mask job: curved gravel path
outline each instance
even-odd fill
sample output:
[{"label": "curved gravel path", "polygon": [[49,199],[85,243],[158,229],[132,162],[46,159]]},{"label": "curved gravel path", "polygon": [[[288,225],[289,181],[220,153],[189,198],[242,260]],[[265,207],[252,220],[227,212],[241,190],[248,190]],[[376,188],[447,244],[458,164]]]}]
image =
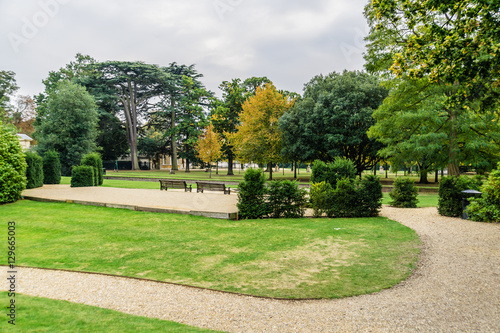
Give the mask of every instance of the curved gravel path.
[{"label": "curved gravel path", "polygon": [[[472,332],[500,332],[500,225],[479,223],[438,216],[435,208],[403,209],[384,207],[381,214],[417,230],[424,244],[418,269],[408,280],[393,288],[374,294],[335,300],[299,301],[280,301],[241,296],[153,282],[98,275],[23,268],[18,268],[19,285],[18,291],[25,294],[64,300],[112,309],[131,314],[175,321],[195,326],[233,332]],[[1,267],[5,277],[7,268]]]}]

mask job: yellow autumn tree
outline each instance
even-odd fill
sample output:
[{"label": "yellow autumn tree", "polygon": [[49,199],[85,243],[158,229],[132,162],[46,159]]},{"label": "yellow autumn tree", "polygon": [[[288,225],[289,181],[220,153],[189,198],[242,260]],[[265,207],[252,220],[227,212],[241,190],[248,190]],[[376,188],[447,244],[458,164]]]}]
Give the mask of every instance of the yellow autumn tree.
[{"label": "yellow autumn tree", "polygon": [[[239,161],[244,162],[252,162],[271,165],[280,160],[282,147],[281,132],[278,126],[278,121],[283,114],[294,105],[294,101],[278,92],[272,83],[268,83],[262,88],[257,88],[255,95],[251,97],[243,104],[242,111],[240,115],[240,124],[237,128],[237,132],[233,134],[226,133],[234,148],[234,151]],[[270,179],[272,179],[272,167],[269,167],[270,173]]]},{"label": "yellow autumn tree", "polygon": [[209,164],[210,176],[211,179],[211,163],[215,161],[219,160],[222,155],[222,138],[219,134],[215,132],[212,124],[210,123],[209,125],[203,132],[199,137],[195,149],[198,156],[202,161]]}]

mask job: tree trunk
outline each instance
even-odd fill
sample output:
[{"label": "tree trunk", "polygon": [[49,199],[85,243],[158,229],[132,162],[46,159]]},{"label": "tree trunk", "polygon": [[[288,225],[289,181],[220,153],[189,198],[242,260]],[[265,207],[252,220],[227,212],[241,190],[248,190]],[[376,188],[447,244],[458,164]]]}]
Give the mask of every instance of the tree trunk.
[{"label": "tree trunk", "polygon": [[420,179],[419,183],[423,184],[427,184],[429,183],[428,178],[428,174],[426,170],[421,170],[420,173]]},{"label": "tree trunk", "polygon": [[219,167],[218,162],[216,162],[216,175],[218,175],[218,171]]},{"label": "tree trunk", "polygon": [[190,160],[188,159],[186,159],[186,166],[185,171],[186,173],[190,173]]},{"label": "tree trunk", "polygon": [[234,160],[233,155],[231,151],[228,155],[228,170],[227,175],[234,175],[233,168],[233,166]]},{"label": "tree trunk", "polygon": [[292,168],[294,172],[294,179],[297,179],[297,162],[292,162]]},{"label": "tree trunk", "polygon": [[452,109],[450,112],[450,122],[449,145],[449,153],[448,176],[459,176],[460,172],[459,170],[458,163],[455,146],[456,146],[457,133],[456,128],[456,122],[457,116],[455,110]]},{"label": "tree trunk", "polygon": [[[177,148],[175,135],[173,132],[171,136],[172,154],[172,168],[173,172],[178,170],[177,159]],[[171,122],[172,130],[175,126],[175,103],[173,99],[171,97]]]},{"label": "tree trunk", "polygon": [[267,180],[272,180],[272,176],[273,172],[272,167],[272,163],[268,163],[267,168],[268,166],[269,174],[269,179]]},{"label": "tree trunk", "polygon": [[385,177],[387,180],[388,176],[388,165],[389,164],[385,163]]},{"label": "tree trunk", "polygon": [[439,170],[436,169],[435,172],[435,183],[438,183],[439,179]]}]

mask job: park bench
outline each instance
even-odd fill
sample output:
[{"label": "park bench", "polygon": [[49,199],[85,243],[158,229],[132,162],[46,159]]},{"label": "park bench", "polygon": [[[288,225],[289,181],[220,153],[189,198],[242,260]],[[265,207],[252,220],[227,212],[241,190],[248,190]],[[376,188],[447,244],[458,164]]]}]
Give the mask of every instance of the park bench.
[{"label": "park bench", "polygon": [[168,190],[168,188],[173,189],[184,189],[186,193],[187,191],[191,192],[192,190],[192,185],[187,185],[186,181],[178,180],[159,180],[160,184],[160,190],[164,190],[162,189]]},{"label": "park bench", "polygon": [[197,187],[197,193],[201,192],[202,194],[204,190],[215,191],[223,191],[225,195],[226,194],[230,194],[230,188],[225,186],[225,184],[223,183],[206,182],[198,181],[197,183],[196,181]]}]

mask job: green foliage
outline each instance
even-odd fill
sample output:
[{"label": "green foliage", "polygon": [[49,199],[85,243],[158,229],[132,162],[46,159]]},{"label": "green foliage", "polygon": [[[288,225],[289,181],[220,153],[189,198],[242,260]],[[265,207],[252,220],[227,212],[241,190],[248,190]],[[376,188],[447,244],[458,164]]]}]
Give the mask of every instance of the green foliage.
[{"label": "green foliage", "polygon": [[265,184],[266,180],[262,170],[250,168],[246,170],[244,177],[244,181],[239,183],[239,188],[237,208],[238,208],[240,218],[247,219],[258,219],[268,214],[267,208],[264,204],[266,192]]},{"label": "green foliage", "polygon": [[43,166],[43,162],[42,157],[35,153],[31,152],[25,152],[25,158],[27,165],[26,173],[27,183],[26,188],[28,189],[37,188],[43,186],[44,181]]},{"label": "green foliage", "polygon": [[336,157],[332,163],[326,163],[317,159],[313,164],[311,178],[311,183],[319,183],[324,181],[330,183],[334,189],[335,188],[338,180],[343,178],[354,179],[356,176],[356,170],[352,161],[338,157]]},{"label": "green foliage", "polygon": [[296,218],[303,217],[306,209],[304,208],[306,201],[305,197],[306,193],[305,189],[300,189],[297,182],[288,180],[279,181],[273,181],[269,183],[267,191],[267,197],[266,204],[268,207],[270,217],[275,218]]},{"label": "green foliage", "polygon": [[480,188],[480,192],[482,192],[481,198],[472,198],[468,200],[472,203],[467,207],[467,211],[471,220],[485,222],[500,222],[500,164],[499,162],[497,169],[492,171],[484,185]]},{"label": "green foliage", "polygon": [[57,89],[50,93],[46,104],[47,108],[42,115],[38,115],[36,127],[37,131],[35,136],[38,141],[37,152],[43,155],[49,150],[54,150],[59,153],[62,171],[62,175],[68,175],[70,170],[71,166],[79,164],[82,156],[95,150],[96,146],[95,142],[97,135],[97,124],[98,120],[97,109],[94,99],[84,88],[74,83],[67,81],[62,81],[57,84]]},{"label": "green foliage", "polygon": [[357,180],[350,178],[343,178],[338,180],[335,189],[328,182],[312,183],[310,196],[315,218],[321,216],[325,213],[329,217],[373,217],[378,215],[383,199],[381,182],[378,177],[371,175],[367,175],[361,180]]},{"label": "green foliage", "polygon": [[26,186],[26,167],[25,156],[22,151],[18,138],[10,127],[3,125],[0,121],[0,204],[13,202],[19,199]]},{"label": "green foliage", "polygon": [[409,178],[402,177],[398,178],[394,181],[394,186],[393,190],[389,194],[392,199],[390,203],[391,206],[402,208],[416,208],[418,203],[418,198],[417,200],[418,193],[418,189],[415,187],[414,180]]},{"label": "green foliage", "polygon": [[282,154],[291,160],[311,161],[316,159],[331,161],[337,156],[351,159],[354,163],[358,174],[367,169],[371,169],[380,159],[377,155],[378,150],[383,146],[377,140],[368,138],[366,131],[376,122],[372,117],[372,113],[382,102],[387,95],[387,90],[380,85],[379,78],[366,73],[345,71],[340,74],[335,72],[326,76],[318,75],[305,85],[304,97],[295,103],[294,107],[280,118],[279,125],[282,135],[283,146]]},{"label": "green foliage", "polygon": [[60,184],[61,178],[61,168],[60,161],[58,153],[54,150],[49,150],[44,154],[43,159],[43,166],[44,184]]},{"label": "green foliage", "polygon": [[81,163],[79,164],[84,165],[92,166],[94,170],[94,184],[95,186],[99,186],[103,184],[103,165],[102,160],[100,154],[96,153],[91,153],[82,157]]},{"label": "green foliage", "polygon": [[313,211],[313,217],[321,217],[325,213],[329,211],[330,207],[332,191],[333,191],[331,184],[325,181],[317,183],[312,183],[310,193],[310,200],[312,205]]},{"label": "green foliage", "polygon": [[81,187],[94,186],[95,182],[94,177],[95,172],[93,167],[88,165],[83,165],[79,166],[75,166],[72,168],[71,183],[71,187]]},{"label": "green foliage", "polygon": [[462,203],[463,195],[461,192],[468,189],[479,190],[482,184],[481,178],[479,177],[472,178],[465,176],[456,177],[448,176],[441,179],[438,192],[439,197],[438,202],[438,211],[440,215],[454,217],[459,217],[462,213]]}]

